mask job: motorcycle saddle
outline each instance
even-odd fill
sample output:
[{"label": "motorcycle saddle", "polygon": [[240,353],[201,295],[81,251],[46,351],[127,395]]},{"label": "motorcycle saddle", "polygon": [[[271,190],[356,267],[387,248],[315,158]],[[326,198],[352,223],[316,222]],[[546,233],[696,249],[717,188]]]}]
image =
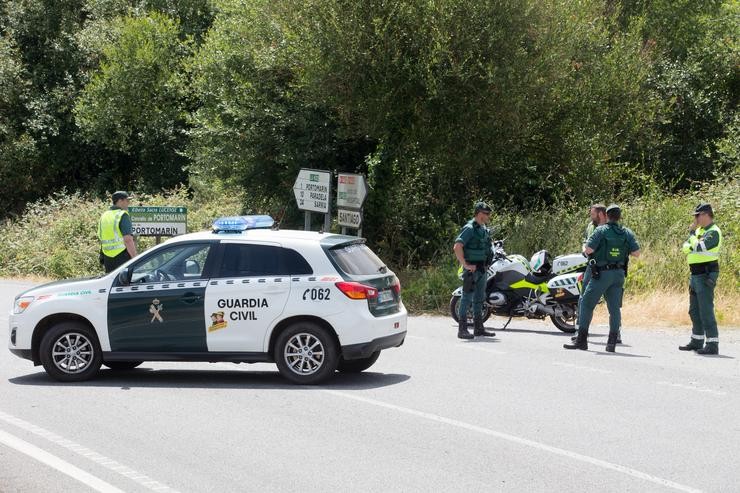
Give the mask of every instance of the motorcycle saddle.
[{"label": "motorcycle saddle", "polygon": [[540,284],[549,280],[553,276],[550,274],[544,274],[540,275],[533,273],[528,273],[525,278],[526,281],[535,284]]}]

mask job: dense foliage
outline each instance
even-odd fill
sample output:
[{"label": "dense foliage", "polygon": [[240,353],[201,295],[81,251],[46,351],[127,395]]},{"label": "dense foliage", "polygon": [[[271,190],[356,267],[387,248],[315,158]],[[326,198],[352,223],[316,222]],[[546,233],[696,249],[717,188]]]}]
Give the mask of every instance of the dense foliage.
[{"label": "dense foliage", "polygon": [[423,265],[448,248],[451,235],[477,198],[487,198],[503,211],[546,211],[661,192],[696,189],[697,183],[738,175],[740,150],[738,22],[740,5],[736,0],[364,0],[4,0],[0,5],[0,205],[3,216],[14,216],[28,203],[62,189],[91,191],[99,196],[116,188],[151,193],[185,184],[191,197],[222,189],[229,197],[242,196],[241,210],[270,212],[300,225],[290,188],[300,167],[365,173],[372,186],[364,232],[378,248],[400,265]]}]

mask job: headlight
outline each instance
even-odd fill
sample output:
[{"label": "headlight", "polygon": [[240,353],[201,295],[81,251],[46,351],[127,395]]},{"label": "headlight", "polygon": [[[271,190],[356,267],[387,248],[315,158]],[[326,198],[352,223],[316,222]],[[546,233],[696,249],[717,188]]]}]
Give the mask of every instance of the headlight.
[{"label": "headlight", "polygon": [[25,311],[29,306],[33,302],[34,298],[33,296],[25,296],[16,299],[13,310],[13,314],[19,314]]}]

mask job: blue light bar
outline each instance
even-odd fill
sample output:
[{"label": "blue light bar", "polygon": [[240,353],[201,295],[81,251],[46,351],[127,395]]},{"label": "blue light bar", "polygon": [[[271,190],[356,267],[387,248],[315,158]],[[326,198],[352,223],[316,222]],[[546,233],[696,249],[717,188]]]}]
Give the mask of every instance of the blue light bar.
[{"label": "blue light bar", "polygon": [[272,217],[268,215],[250,215],[246,216],[238,216],[222,217],[213,222],[212,228],[214,233],[239,233],[251,229],[269,229],[274,225],[274,221]]}]

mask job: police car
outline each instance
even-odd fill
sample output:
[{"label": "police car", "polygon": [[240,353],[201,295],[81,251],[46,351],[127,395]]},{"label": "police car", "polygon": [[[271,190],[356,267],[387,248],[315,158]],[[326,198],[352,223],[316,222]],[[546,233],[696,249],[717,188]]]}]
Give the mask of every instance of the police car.
[{"label": "police car", "polygon": [[131,370],[145,361],[274,362],[284,377],[298,384],[316,384],[338,371],[359,372],[371,367],[383,349],[401,346],[406,334],[407,312],[401,300],[399,280],[360,238],[336,234],[274,229],[270,216],[239,216],[216,220],[212,232],[193,233],[173,238],[143,253],[108,275],[98,278],[60,281],[36,287],[16,297],[10,318],[10,352],[41,365],[52,378],[62,381],[82,381],[95,376],[102,364],[113,370]]}]

